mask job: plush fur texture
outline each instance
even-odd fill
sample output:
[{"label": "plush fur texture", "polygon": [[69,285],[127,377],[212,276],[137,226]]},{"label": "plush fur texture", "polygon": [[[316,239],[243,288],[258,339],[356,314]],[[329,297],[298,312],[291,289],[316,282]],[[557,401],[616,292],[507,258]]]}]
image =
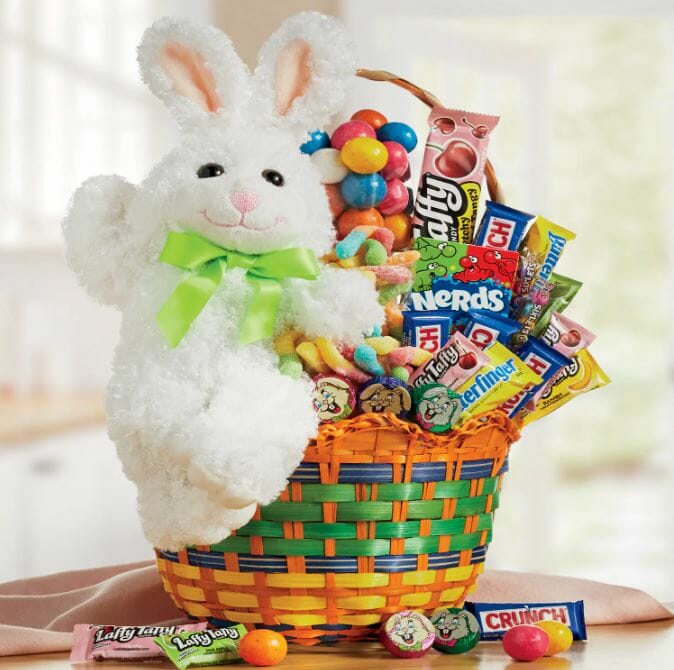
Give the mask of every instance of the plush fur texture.
[{"label": "plush fur texture", "polygon": [[[273,501],[300,460],[308,438],[315,434],[318,423],[311,404],[311,381],[280,376],[271,340],[239,346],[238,331],[252,290],[239,269],[227,271],[217,290],[176,348],[169,348],[155,323],[156,314],[186,273],[157,260],[170,230],[194,231],[227,248],[252,254],[299,246],[323,255],[335,241],[326,197],[316,167],[297,149],[307,132],[322,125],[340,105],[353,70],[352,50],[338,22],[318,14],[304,13],[287,20],[263,47],[258,68],[250,76],[226,36],[213,28],[182,19],[162,19],[148,29],[137,52],[142,75],[149,88],[165,103],[183,129],[183,141],[136,187],[115,176],[93,177],[76,191],[64,227],[68,261],[91,295],[122,310],[123,319],[107,400],[108,426],[128,477],[137,485],[139,508],[147,538],[156,546],[175,550],[187,544],[213,543],[247,522],[257,505]],[[324,268],[316,281],[286,280],[276,331],[290,327],[353,344],[384,317],[373,285],[362,274]],[[209,162],[223,166],[223,175],[198,179],[197,170]],[[279,187],[263,178],[265,169],[282,173],[285,183]]]}]

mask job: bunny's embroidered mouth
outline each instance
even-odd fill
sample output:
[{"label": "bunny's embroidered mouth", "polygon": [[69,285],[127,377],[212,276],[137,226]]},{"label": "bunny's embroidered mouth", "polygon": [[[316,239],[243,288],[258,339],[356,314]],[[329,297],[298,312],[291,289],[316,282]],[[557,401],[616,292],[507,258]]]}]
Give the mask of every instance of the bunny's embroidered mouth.
[{"label": "bunny's embroidered mouth", "polygon": [[271,225],[264,227],[255,227],[246,225],[244,221],[246,216],[242,214],[240,220],[234,224],[228,224],[219,222],[212,219],[208,214],[206,209],[200,211],[204,218],[211,224],[217,227],[232,228],[242,227],[252,231],[260,232],[264,232],[269,230],[284,222],[284,217],[276,217],[274,221]]}]

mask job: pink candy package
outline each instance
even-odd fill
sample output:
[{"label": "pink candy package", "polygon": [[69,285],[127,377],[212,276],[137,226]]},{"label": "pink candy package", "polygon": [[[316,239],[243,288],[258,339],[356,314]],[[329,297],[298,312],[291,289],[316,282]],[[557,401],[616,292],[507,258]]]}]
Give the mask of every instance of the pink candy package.
[{"label": "pink candy package", "polygon": [[419,187],[413,213],[412,224],[414,237],[429,237],[437,240],[459,242],[468,244],[472,241],[485,166],[489,135],[499,121],[499,117],[436,107],[431,110],[428,120],[430,128],[423,159]]},{"label": "pink candy package", "polygon": [[432,383],[440,383],[451,389],[456,389],[468,379],[474,375],[489,362],[489,357],[472,342],[461,333],[457,331],[449,339],[446,345],[441,349],[425,364],[416,369],[409,377],[408,383],[414,387]]},{"label": "pink candy package", "polygon": [[70,659],[70,663],[86,663],[94,661],[112,660],[117,661],[152,661],[164,659],[165,655],[161,648],[153,641],[155,637],[186,631],[204,631],[208,625],[204,622],[199,623],[165,626],[123,626],[79,624],[75,625],[73,643]]}]

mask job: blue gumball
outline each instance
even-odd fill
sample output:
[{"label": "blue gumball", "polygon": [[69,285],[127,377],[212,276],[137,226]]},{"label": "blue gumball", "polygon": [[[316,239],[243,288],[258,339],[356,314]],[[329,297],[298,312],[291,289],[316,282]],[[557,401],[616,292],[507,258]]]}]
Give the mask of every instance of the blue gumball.
[{"label": "blue gumball", "polygon": [[350,207],[364,209],[374,207],[384,199],[387,189],[385,180],[379,173],[365,174],[349,173],[345,179],[341,182],[341,194],[345,201]]},{"label": "blue gumball", "polygon": [[409,154],[417,145],[417,136],[413,129],[407,124],[399,122],[390,122],[381,126],[377,131],[377,139],[382,142],[389,141],[396,142],[402,145]]},{"label": "blue gumball", "polygon": [[305,154],[311,155],[312,154],[320,149],[330,147],[330,137],[325,131],[319,130],[315,130],[309,133],[310,139],[300,145],[300,151]]}]

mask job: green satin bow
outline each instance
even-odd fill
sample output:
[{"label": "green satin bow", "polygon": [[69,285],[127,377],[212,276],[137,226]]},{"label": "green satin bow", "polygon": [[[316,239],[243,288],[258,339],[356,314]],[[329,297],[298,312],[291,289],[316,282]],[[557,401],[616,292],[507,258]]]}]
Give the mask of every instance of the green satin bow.
[{"label": "green satin bow", "polygon": [[185,270],[191,270],[193,274],[183,279],[159,311],[156,318],[160,329],[170,345],[176,347],[217,288],[225,271],[234,268],[246,269],[246,278],[253,286],[253,295],[245,313],[240,332],[240,343],[246,344],[273,336],[275,321],[282,294],[280,279],[291,277],[314,280],[318,277],[319,267],[314,253],[306,248],[293,248],[256,255],[243,253],[223,248],[193,232],[170,232],[159,258],[163,262]]}]

